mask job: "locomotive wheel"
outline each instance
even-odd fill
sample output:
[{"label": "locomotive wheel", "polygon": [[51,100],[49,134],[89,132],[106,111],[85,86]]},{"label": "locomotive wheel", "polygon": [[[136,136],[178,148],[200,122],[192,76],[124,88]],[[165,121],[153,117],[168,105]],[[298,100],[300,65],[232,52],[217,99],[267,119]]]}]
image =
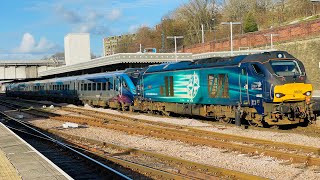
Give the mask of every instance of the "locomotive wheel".
[{"label": "locomotive wheel", "polygon": [[162,114],[166,116],[170,116],[171,113],[166,111],[161,111]]},{"label": "locomotive wheel", "polygon": [[260,125],[252,120],[248,120],[249,125],[254,127],[258,127]]},{"label": "locomotive wheel", "polygon": [[227,124],[232,122],[232,119],[231,118],[227,118],[223,117],[224,118],[219,118],[219,122],[221,122]]}]

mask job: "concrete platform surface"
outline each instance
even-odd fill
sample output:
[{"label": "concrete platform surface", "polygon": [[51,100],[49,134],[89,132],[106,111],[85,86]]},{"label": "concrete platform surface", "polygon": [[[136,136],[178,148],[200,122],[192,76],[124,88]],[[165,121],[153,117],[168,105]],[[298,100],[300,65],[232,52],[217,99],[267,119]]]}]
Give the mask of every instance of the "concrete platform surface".
[{"label": "concrete platform surface", "polygon": [[58,180],[72,179],[71,177],[45,157],[35,149],[22,139],[15,134],[9,129],[0,122],[0,180],[4,179],[13,180],[19,179],[28,180],[47,180],[51,179]]}]

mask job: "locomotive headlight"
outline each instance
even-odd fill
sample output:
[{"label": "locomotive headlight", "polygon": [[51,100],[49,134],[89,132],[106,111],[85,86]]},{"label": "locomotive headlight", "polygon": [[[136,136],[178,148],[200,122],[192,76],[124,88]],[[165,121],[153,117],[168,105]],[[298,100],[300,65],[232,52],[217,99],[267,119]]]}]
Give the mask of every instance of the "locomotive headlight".
[{"label": "locomotive headlight", "polygon": [[281,97],[285,96],[285,95],[281,93],[277,93],[274,95],[278,98],[282,98]]},{"label": "locomotive headlight", "polygon": [[311,96],[311,91],[308,91],[304,93],[304,95],[309,96]]}]

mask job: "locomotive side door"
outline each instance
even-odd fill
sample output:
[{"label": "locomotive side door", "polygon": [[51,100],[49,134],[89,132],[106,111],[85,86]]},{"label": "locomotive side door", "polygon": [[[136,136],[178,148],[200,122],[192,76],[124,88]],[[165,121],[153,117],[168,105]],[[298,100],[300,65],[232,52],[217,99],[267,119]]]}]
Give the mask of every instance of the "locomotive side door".
[{"label": "locomotive side door", "polygon": [[240,98],[239,96],[240,104],[243,105],[248,106],[250,104],[249,95],[248,78],[248,74],[247,67],[242,67],[240,68],[239,79],[239,90]]}]

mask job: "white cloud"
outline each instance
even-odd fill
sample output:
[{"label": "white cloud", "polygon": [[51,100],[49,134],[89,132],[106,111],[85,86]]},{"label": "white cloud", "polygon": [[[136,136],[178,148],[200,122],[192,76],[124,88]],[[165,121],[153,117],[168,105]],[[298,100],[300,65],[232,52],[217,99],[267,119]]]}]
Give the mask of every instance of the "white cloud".
[{"label": "white cloud", "polygon": [[36,53],[37,52],[43,52],[50,51],[54,49],[56,49],[57,45],[53,43],[48,41],[46,38],[42,37],[37,45],[37,47],[36,45],[34,49]]},{"label": "white cloud", "polygon": [[66,21],[70,23],[80,23],[82,20],[80,15],[76,12],[72,10],[68,9],[61,5],[55,8],[56,14],[61,17]]},{"label": "white cloud", "polygon": [[25,53],[30,52],[32,51],[35,45],[35,40],[33,36],[29,33],[25,33],[23,36],[22,40],[20,44],[19,48],[16,49],[17,52]]},{"label": "white cloud", "polygon": [[134,33],[142,26],[138,25],[131,25],[128,30],[130,34],[131,33]]},{"label": "white cloud", "polygon": [[113,21],[117,20],[118,19],[121,17],[122,13],[119,9],[112,9],[110,13],[107,15],[107,19]]},{"label": "white cloud", "polygon": [[13,52],[16,53],[37,53],[52,52],[56,50],[57,50],[57,45],[54,43],[50,42],[45,38],[43,36],[37,44],[34,37],[31,33],[25,33],[22,38],[22,40],[19,47],[14,49]]},{"label": "white cloud", "polygon": [[110,32],[109,28],[105,26],[100,24],[96,24],[95,22],[85,22],[87,23],[83,23],[76,26],[72,29],[72,32],[86,33],[90,33],[98,35],[105,35],[105,34]]}]

